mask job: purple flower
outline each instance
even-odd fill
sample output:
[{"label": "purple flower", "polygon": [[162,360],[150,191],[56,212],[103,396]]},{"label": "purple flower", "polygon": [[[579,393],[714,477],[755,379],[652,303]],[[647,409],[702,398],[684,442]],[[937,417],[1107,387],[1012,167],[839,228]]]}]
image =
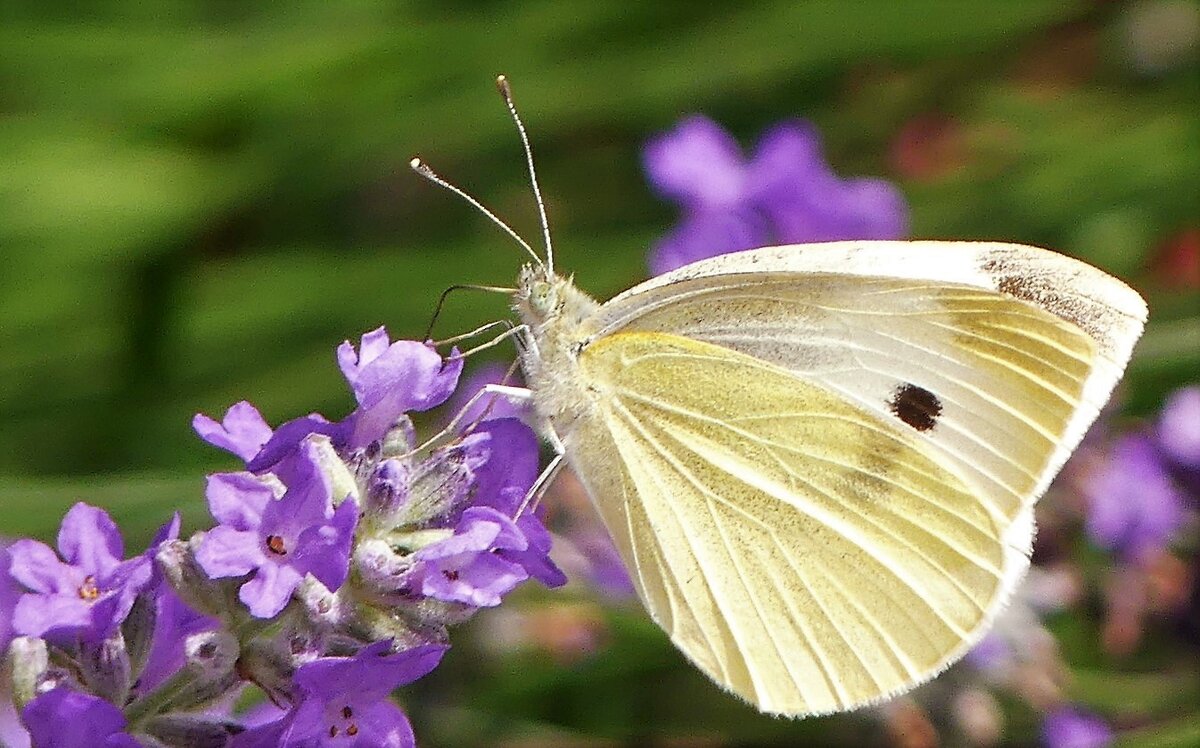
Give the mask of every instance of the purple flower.
[{"label": "purple flower", "polygon": [[220,423],[203,414],[196,414],[193,419],[193,428],[201,438],[213,445],[226,450],[242,458],[244,462],[249,462],[270,439],[273,432],[257,409],[247,401],[241,401],[230,407]]},{"label": "purple flower", "polygon": [[550,545],[549,535],[534,516],[525,515],[519,524],[491,507],[471,507],[466,510],[451,536],[420,549],[413,555],[416,563],[407,581],[413,591],[437,599],[480,607],[497,606],[503,596],[530,577],[537,578],[549,586],[559,586],[566,580],[547,557]]},{"label": "purple flower", "polygon": [[854,239],[895,239],[907,233],[907,208],[902,196],[889,182],[875,179],[840,179],[824,160],[819,136],[812,124],[799,120],[780,124],[764,135],[749,162],[745,161],[735,140],[716,123],[702,115],[683,119],[674,129],[647,142],[642,158],[650,184],[661,196],[681,204],[684,214],[679,226],[655,246],[650,255],[650,271],[659,274],[700,259],[764,245]]},{"label": "purple flower", "polygon": [[364,648],[354,656],[322,658],[303,665],[296,671],[295,680],[300,696],[295,707],[282,718],[274,722],[250,729],[234,738],[231,748],[291,748],[328,746],[339,748],[410,748],[416,744],[411,727],[403,712],[388,698],[392,690],[421,678],[436,667],[447,648],[441,645],[426,645],[390,654],[391,641],[381,641]]},{"label": "purple flower", "polygon": [[22,718],[31,736],[34,746],[52,746],[56,748],[140,748],[142,744],[124,731],[125,719],[120,710],[105,700],[64,687],[59,687],[38,696],[23,709]]},{"label": "purple flower", "polygon": [[467,439],[476,440],[475,450],[484,450],[484,462],[474,469],[473,504],[477,506],[490,506],[509,516],[514,516],[539,474],[539,454],[538,441],[532,430],[517,419],[504,418],[483,421]]},{"label": "purple flower", "polygon": [[337,361],[355,396],[359,407],[341,422],[331,422],[318,412],[286,422],[273,432],[253,405],[243,402],[231,406],[221,423],[201,414],[194,418],[193,425],[198,434],[209,443],[234,453],[245,461],[248,470],[258,473],[270,470],[286,473],[300,441],[313,434],[326,435],[337,449],[358,450],[382,438],[406,412],[426,410],[444,402],[452,393],[462,369],[462,359],[456,356],[443,360],[432,346],[408,340],[391,341],[385,329],[381,327],[363,335],[357,352],[348,340],[337,348]]},{"label": "purple flower", "polygon": [[0,541],[0,653],[5,652],[12,637],[12,617],[14,609],[21,595],[22,591],[10,575],[11,557],[6,543]]},{"label": "purple flower", "polygon": [[[6,541],[0,541],[0,660],[4,657],[12,636],[11,624],[13,611],[22,591],[9,574],[10,560]],[[0,744],[14,748],[28,745],[28,735],[21,724],[10,694],[8,679],[2,678],[0,682]]]},{"label": "purple flower", "polygon": [[1047,748],[1103,748],[1112,742],[1113,735],[1111,730],[1101,718],[1073,707],[1067,706],[1054,710],[1047,715],[1042,725],[1042,739]]},{"label": "purple flower", "polygon": [[462,370],[463,360],[456,355],[444,361],[432,346],[408,340],[391,341],[384,327],[363,334],[358,352],[347,340],[337,348],[338,363],[360,406],[348,420],[352,424],[348,446],[357,449],[383,437],[402,415],[410,411],[422,411],[441,404],[452,394]]},{"label": "purple flower", "polygon": [[17,602],[13,614],[13,631],[18,634],[43,638],[64,645],[77,637],[80,641],[97,642],[113,634],[128,614],[138,593],[151,582],[154,567],[148,556],[142,555],[123,561],[123,542],[118,528],[103,510],[78,502],[64,517],[57,540],[60,557],[45,544],[31,540],[19,540],[10,547],[10,575],[28,590]]},{"label": "purple flower", "polygon": [[1127,561],[1142,558],[1149,552],[1165,545],[1184,520],[1183,498],[1173,483],[1151,439],[1143,434],[1127,434],[1118,439],[1111,451],[1110,459],[1090,477],[1084,488],[1089,504],[1087,532],[1098,545],[1119,552]]},{"label": "purple flower", "polygon": [[1176,390],[1167,400],[1161,412],[1157,431],[1158,441],[1163,451],[1173,460],[1180,465],[1187,468],[1200,469],[1200,386],[1191,386]]},{"label": "purple flower", "polygon": [[198,613],[184,603],[165,581],[160,584],[156,598],[156,610],[152,643],[146,662],[138,676],[136,690],[140,694],[145,694],[162,684],[168,677],[181,669],[186,662],[185,641],[188,636],[218,628],[219,622],[215,619]]},{"label": "purple flower", "polygon": [[358,515],[357,502],[347,498],[334,509],[329,478],[321,468],[319,449],[312,438],[301,443],[291,482],[282,498],[274,499],[270,488],[248,477],[216,476],[209,482],[208,498],[210,510],[219,525],[207,533],[196,552],[197,562],[211,578],[255,575],[240,587],[239,596],[255,617],[270,618],[279,613],[306,574],[310,574],[331,590],[337,590],[347,578],[350,547]]},{"label": "purple flower", "polygon": [[346,441],[350,426],[347,421],[334,423],[329,421],[319,413],[313,413],[308,415],[290,420],[280,425],[256,455],[246,463],[247,469],[256,473],[260,473],[273,470],[278,473],[287,474],[292,470],[291,463],[301,442],[307,437],[315,434],[329,437],[332,443],[340,445]]}]

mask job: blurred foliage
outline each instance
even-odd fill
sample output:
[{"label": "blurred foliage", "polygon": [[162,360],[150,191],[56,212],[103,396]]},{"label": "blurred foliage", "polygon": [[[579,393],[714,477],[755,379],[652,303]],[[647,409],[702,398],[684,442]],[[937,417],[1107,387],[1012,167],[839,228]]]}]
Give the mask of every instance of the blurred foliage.
[{"label": "blurred foliage", "polygon": [[[836,170],[894,178],[911,200],[915,237],[1000,239],[1046,245],[1082,257],[1129,280],[1149,297],[1153,318],[1126,383],[1125,401],[1135,415],[1158,406],[1164,391],[1200,373],[1200,296],[1162,257],[1200,225],[1200,139],[1195,49],[1151,70],[1137,64],[1129,18],[1143,3],[1063,1],[754,2],[707,7],[616,2],[299,2],[267,4],[180,0],[136,4],[108,1],[86,5],[7,2],[0,10],[0,482],[4,534],[51,535],[63,510],[79,498],[107,506],[138,543],[175,507],[197,528],[204,522],[201,474],[232,463],[193,438],[189,418],[251,398],[274,423],[315,409],[337,419],[351,407],[331,355],[334,344],[383,323],[400,336],[420,336],[441,290],[451,283],[509,283],[522,259],[504,237],[461,204],[412,175],[406,164],[414,152],[536,238],[534,215],[514,132],[490,84],[496,72],[508,73],[535,143],[562,267],[578,272],[580,285],[603,298],[644,277],[645,249],[672,223],[671,209],[650,196],[639,170],[639,145],[686,113],[703,110],[749,142],[771,122],[800,115],[818,122]],[[640,614],[617,612],[610,622],[615,645],[600,659],[573,667],[501,660],[486,674],[469,657],[452,654],[414,709],[418,733],[445,744],[480,742],[483,735],[589,735],[624,740],[684,736],[743,742],[868,740],[855,719],[787,723],[754,716],[693,674]],[[1093,669],[1079,674],[1079,692],[1108,714],[1124,708],[1115,694],[1172,687]],[[504,298],[453,295],[435,333],[448,336],[505,313]],[[1200,724],[1194,718],[1127,744],[1196,745]]]}]

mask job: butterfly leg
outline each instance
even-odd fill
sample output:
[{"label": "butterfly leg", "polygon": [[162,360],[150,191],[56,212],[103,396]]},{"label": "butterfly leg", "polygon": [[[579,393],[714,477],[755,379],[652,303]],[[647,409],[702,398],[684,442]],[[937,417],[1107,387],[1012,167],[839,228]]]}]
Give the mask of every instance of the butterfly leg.
[{"label": "butterfly leg", "polygon": [[452,336],[441,340],[433,341],[433,346],[438,346],[449,345],[473,338],[486,332],[493,330],[498,327],[505,327],[507,331],[512,329],[516,326],[509,320],[504,319],[486,323],[468,332]]},{"label": "butterfly leg", "polygon": [[496,346],[510,338],[515,338],[519,341],[524,339],[528,332],[528,327],[525,325],[518,325],[510,328],[486,342],[451,357],[452,358],[463,359],[482,351]]},{"label": "butterfly leg", "polygon": [[515,513],[514,520],[526,512],[534,512],[542,498],[565,463],[565,452],[558,451],[532,485]]},{"label": "butterfly leg", "polygon": [[532,398],[532,392],[525,388],[490,383],[482,386],[455,415],[447,425],[420,445],[409,451],[402,457],[408,457],[419,453],[458,431],[466,420],[472,409],[484,398],[490,396],[503,398],[515,404],[525,404],[530,402]]}]

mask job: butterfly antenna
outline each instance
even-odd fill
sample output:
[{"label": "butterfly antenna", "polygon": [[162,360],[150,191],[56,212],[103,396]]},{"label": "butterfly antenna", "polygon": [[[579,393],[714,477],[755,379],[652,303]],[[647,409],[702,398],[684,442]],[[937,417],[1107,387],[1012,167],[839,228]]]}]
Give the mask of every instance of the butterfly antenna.
[{"label": "butterfly antenna", "polygon": [[549,273],[553,275],[553,253],[549,225],[546,211],[537,178],[529,139],[525,128],[520,118],[515,105],[510,84],[505,75],[499,75],[496,80],[497,87],[503,98],[518,131],[524,151],[532,187],[538,210],[546,252],[546,266]]},{"label": "butterfly antenna", "polygon": [[543,261],[526,241],[522,238],[508,225],[476,199],[461,189],[452,184],[436,173],[417,156],[410,160],[410,167],[418,174],[426,179],[458,196],[483,214],[512,238],[530,255],[539,266],[545,267]]}]

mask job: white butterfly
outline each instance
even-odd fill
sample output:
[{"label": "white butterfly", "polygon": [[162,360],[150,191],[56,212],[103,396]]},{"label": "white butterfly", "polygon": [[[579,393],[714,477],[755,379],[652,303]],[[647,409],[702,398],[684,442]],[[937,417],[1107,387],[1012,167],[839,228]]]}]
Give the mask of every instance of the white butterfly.
[{"label": "white butterfly", "polygon": [[[554,272],[546,230],[547,257],[523,268],[515,297],[524,343],[521,360],[531,398],[551,440],[585,485],[629,570],[638,595],[653,618],[699,669],[764,712],[797,716],[846,710],[888,698],[933,677],[978,642],[1027,569],[1034,530],[1033,505],[1083,436],[1118,381],[1146,320],[1146,304],[1131,288],[1093,267],[1047,250],[1003,243],[862,241],[764,248],[701,261],[648,281],[601,305]],[[504,81],[502,90],[529,150]]]}]

